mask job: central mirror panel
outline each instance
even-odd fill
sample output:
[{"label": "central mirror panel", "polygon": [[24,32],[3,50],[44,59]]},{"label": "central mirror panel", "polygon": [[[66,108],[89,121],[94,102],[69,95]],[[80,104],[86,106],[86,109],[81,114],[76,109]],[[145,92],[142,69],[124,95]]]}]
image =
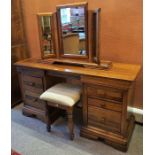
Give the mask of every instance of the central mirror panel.
[{"label": "central mirror panel", "polygon": [[57,7],[58,11],[58,15],[59,33],[60,48],[61,56],[64,57],[81,57],[85,58],[88,57],[87,42],[87,3],[84,3],[76,5],[60,6]]}]

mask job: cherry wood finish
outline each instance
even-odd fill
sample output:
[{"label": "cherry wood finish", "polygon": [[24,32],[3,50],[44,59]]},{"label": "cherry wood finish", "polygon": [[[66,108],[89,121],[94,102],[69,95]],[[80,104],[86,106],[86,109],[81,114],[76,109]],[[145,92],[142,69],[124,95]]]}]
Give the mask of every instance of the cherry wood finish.
[{"label": "cherry wood finish", "polygon": [[[37,16],[38,22],[38,26],[40,41],[40,45],[41,55],[42,59],[56,57],[56,50],[55,35],[55,29],[54,18],[54,14],[52,13],[38,13]],[[51,21],[50,25],[51,23],[51,35],[52,33],[51,38],[51,42],[53,50],[53,53],[46,55],[44,53],[43,48],[42,37],[43,31],[42,33],[41,22],[41,17],[44,16],[50,16]]]},{"label": "cherry wood finish", "polygon": [[74,107],[73,107],[62,105],[58,103],[51,102],[47,102],[46,105],[46,116],[47,122],[46,120],[47,127],[47,131],[50,132],[51,130],[51,120],[49,111],[50,107],[54,107],[59,108],[65,110],[66,110],[67,114],[68,121],[68,125],[70,136],[70,140],[73,140],[74,138],[74,126],[73,115],[73,111]]},{"label": "cherry wood finish", "polygon": [[[88,9],[88,3],[86,2],[82,2],[78,3],[73,3],[69,4],[59,5],[56,7],[57,11],[51,15],[52,14],[46,13],[39,13],[38,15],[38,19],[39,35],[40,39],[41,55],[42,59],[49,58],[53,58],[53,60],[52,61],[65,63],[68,64],[74,63],[75,64],[82,64],[86,67],[88,68],[105,69],[110,69],[112,66],[112,62],[110,61],[101,60],[100,53],[100,16],[101,8],[96,9],[95,11],[89,10]],[[83,7],[84,9],[84,15],[85,15],[84,19],[84,23],[85,39],[86,55],[70,54],[72,53],[65,54],[63,42],[63,36],[61,19],[61,15],[60,10],[63,8],[75,8],[78,7]],[[46,56],[44,55],[42,39],[42,32],[40,18],[42,16],[48,16],[50,15],[51,17],[51,28],[53,36],[52,37],[52,41],[51,41],[54,47],[54,54],[50,54]],[[58,48],[56,50],[56,44],[58,44]],[[55,33],[58,32],[58,34]]]},{"label": "cherry wood finish", "polygon": [[[104,0],[104,4],[102,0],[87,0],[88,4],[89,2],[88,10],[94,10],[99,7],[101,8],[101,32],[100,30],[101,38],[101,42],[100,46],[101,50],[101,58],[108,60],[115,61],[113,62],[133,63],[142,64],[143,58],[143,44],[142,46],[143,38],[142,32],[143,30],[143,17],[142,19],[143,13],[143,2],[140,0],[128,1],[130,0],[117,0],[117,4],[115,0]],[[42,1],[22,0],[25,19],[26,32],[28,39],[31,55],[34,58],[38,58],[42,55],[39,51],[39,39],[37,22],[36,15],[39,12],[44,12],[42,11],[51,12],[55,12],[55,6],[59,5],[63,3],[73,3],[73,0],[62,1],[60,0],[52,0],[52,5],[51,5],[51,0]],[[137,79],[135,94],[134,107],[142,108],[143,100],[143,75],[142,70]],[[88,24],[88,26],[92,26],[92,24]],[[92,28],[90,27],[89,31]],[[91,35],[89,32],[89,36]]]},{"label": "cherry wood finish", "polygon": [[128,106],[131,106],[133,97],[134,82],[132,81],[126,81],[122,80],[114,79],[111,80],[110,84],[106,83],[107,79],[103,78],[99,78],[91,77],[87,79],[87,77],[82,75],[81,79],[83,84],[84,84],[83,107],[83,120],[84,125],[81,130],[81,136],[82,136],[94,139],[99,139],[97,138],[105,139],[105,141],[111,142],[114,147],[119,149],[123,151],[126,151],[128,147],[129,140],[129,136],[130,136],[134,127],[134,116],[130,113],[127,110]]},{"label": "cherry wood finish", "polygon": [[[85,75],[94,76],[97,78],[99,77],[103,78],[103,77],[107,79],[101,79],[97,80],[100,82],[99,80],[106,85],[111,85],[112,78],[113,79],[118,79],[118,80],[114,85],[121,87],[121,82],[125,83],[124,84],[124,86],[128,86],[128,83],[130,82],[124,82],[127,81],[133,81],[135,80],[140,69],[141,68],[140,65],[133,64],[117,63],[113,63],[113,67],[109,70],[103,70],[95,69],[91,69],[72,64],[69,65],[65,64],[53,64],[52,58],[49,62],[41,60],[42,59],[37,59],[29,58],[31,59],[26,59],[15,63],[16,66],[27,67],[45,70],[50,70],[59,72],[63,72],[81,75]],[[91,77],[86,77],[87,80],[93,80],[93,78]],[[84,76],[83,78],[85,78]],[[120,80],[122,81],[119,81]]]},{"label": "cherry wood finish", "polygon": [[[61,79],[49,80],[49,78],[47,75],[45,78],[45,73],[43,70],[27,68],[25,67],[23,68],[17,68],[18,73],[19,77],[21,90],[22,94],[22,98],[24,103],[23,112],[24,115],[29,116],[33,116],[38,118],[42,120],[42,121],[46,121],[46,102],[43,101],[39,99],[39,96],[48,88],[55,83],[61,82],[62,81]],[[59,110],[55,108],[50,108],[50,115],[52,123],[59,115]]]},{"label": "cherry wood finish", "polygon": [[[57,8],[57,20],[58,30],[59,46],[60,58],[67,59],[65,58],[73,59],[73,61],[76,60],[84,59],[87,60],[89,59],[89,55],[88,42],[88,3],[86,2],[82,2],[80,3],[74,3],[62,5],[58,5]],[[73,7],[84,7],[85,21],[85,34],[86,46],[85,44],[86,48],[86,54],[87,52],[86,56],[77,55],[73,55],[69,54],[65,55],[64,52],[62,40],[62,28],[61,24],[60,9],[62,8],[66,8],[68,7],[72,8]]]},{"label": "cherry wood finish", "polygon": [[[82,84],[83,91],[82,96],[83,125],[80,132],[80,135],[88,138],[95,139],[102,139],[108,144],[120,150],[125,151],[127,150],[131,135],[134,128],[134,117],[132,113],[128,111],[128,106],[132,106],[133,102],[134,87],[136,78],[140,70],[140,65],[129,64],[113,63],[113,67],[109,70],[102,70],[86,68],[81,66],[66,65],[58,64],[46,63],[40,60],[36,59],[28,59],[16,63],[17,69],[22,80],[26,79],[26,83],[22,84],[21,91],[27,95],[27,92],[25,90],[29,91],[28,95],[33,97],[28,97],[24,102],[24,109],[28,107],[30,111],[34,113],[34,108],[39,112],[41,108],[39,100],[37,105],[33,103],[36,101],[35,97],[50,86],[55,83],[71,79],[76,79],[71,82],[78,81]],[[45,107],[46,110],[41,110],[45,113],[42,115],[47,116],[46,111],[48,107]],[[69,126],[72,133],[72,123]],[[29,106],[25,103],[29,99]],[[47,86],[47,76],[49,81]],[[33,89],[36,92],[32,94]],[[26,76],[31,76],[31,81],[29,77]],[[28,87],[35,87],[31,89]],[[42,82],[42,86],[40,85]],[[61,107],[62,109],[65,107]],[[48,123],[51,124],[51,122]]]},{"label": "cherry wood finish", "polygon": [[95,46],[95,50],[94,48],[95,52],[95,58],[94,58],[97,64],[100,65],[100,50],[99,52],[100,48],[100,32],[99,34],[100,30],[100,14],[101,8],[97,9],[94,11],[93,17],[94,15],[94,19],[95,27],[94,25],[95,31],[94,32],[94,36],[95,40],[94,38],[95,44],[94,43]]}]

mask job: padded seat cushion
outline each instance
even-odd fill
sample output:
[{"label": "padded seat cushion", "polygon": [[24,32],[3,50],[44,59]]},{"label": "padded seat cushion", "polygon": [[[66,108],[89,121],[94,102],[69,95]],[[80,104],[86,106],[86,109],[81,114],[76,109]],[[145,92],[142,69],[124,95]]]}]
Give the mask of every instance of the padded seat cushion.
[{"label": "padded seat cushion", "polygon": [[81,86],[68,83],[60,83],[53,86],[47,90],[42,94],[40,95],[40,99],[51,102],[56,103],[67,106],[72,106],[80,99],[81,93]]}]

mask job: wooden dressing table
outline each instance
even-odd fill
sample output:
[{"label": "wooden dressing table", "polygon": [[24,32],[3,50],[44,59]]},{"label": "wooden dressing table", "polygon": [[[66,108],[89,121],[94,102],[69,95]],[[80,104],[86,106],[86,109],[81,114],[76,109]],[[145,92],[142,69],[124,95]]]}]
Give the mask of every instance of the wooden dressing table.
[{"label": "wooden dressing table", "polygon": [[[103,70],[87,68],[81,66],[65,64],[57,63],[59,64],[45,63],[44,61],[37,59],[26,59],[15,64],[18,72],[20,81],[20,85],[24,103],[23,112],[26,115],[35,115],[43,120],[45,116],[45,103],[38,99],[39,95],[48,88],[56,83],[61,82],[65,80],[69,80],[71,82],[78,82],[82,84],[83,88],[82,98],[82,102],[83,124],[80,133],[80,135],[88,138],[97,139],[99,138],[104,139],[105,142],[120,150],[125,151],[127,150],[128,145],[134,126],[134,117],[132,113],[128,110],[128,106],[132,106],[134,91],[134,84],[137,76],[140,70],[140,66],[138,65],[118,63],[113,63],[113,67],[108,70]],[[51,109],[51,117],[54,121],[56,119],[58,112],[56,108]]]},{"label": "wooden dressing table", "polygon": [[[75,3],[56,6],[56,12],[45,12],[37,14],[40,45],[41,59],[29,59],[18,62],[14,65],[16,65],[19,77],[21,90],[24,103],[23,112],[24,115],[32,116],[33,115],[44,121],[45,121],[46,111],[47,107],[45,102],[40,100],[39,97],[42,93],[50,87],[58,83],[67,81],[73,83],[77,83],[82,85],[82,96],[81,100],[82,106],[81,110],[83,123],[80,133],[81,136],[93,139],[103,139],[108,144],[123,151],[127,150],[129,142],[134,126],[134,116],[128,107],[132,106],[134,95],[134,86],[136,78],[140,70],[140,66],[138,65],[118,63],[102,60],[101,59],[101,53],[100,49],[101,37],[100,28],[101,30],[100,21],[101,11],[100,7],[95,10],[89,10],[88,3],[86,2],[79,3]],[[50,110],[52,122],[54,122],[58,116],[63,113],[56,106],[48,110]],[[65,41],[66,36],[72,36],[71,40]],[[73,38],[76,34],[77,38]],[[76,115],[75,117],[80,117]]]}]

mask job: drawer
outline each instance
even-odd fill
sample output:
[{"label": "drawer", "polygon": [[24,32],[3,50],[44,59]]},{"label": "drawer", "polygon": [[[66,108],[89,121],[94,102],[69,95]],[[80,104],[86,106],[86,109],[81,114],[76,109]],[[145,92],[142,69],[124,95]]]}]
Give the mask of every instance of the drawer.
[{"label": "drawer", "polygon": [[87,89],[88,96],[93,97],[98,97],[102,99],[112,100],[120,102],[124,101],[123,100],[123,92],[113,88],[104,87],[96,86],[88,86]]},{"label": "drawer", "polygon": [[40,95],[29,91],[25,91],[24,98],[25,105],[28,105],[38,109],[45,110],[45,101],[39,99],[39,97]]},{"label": "drawer", "polygon": [[17,71],[23,73],[21,74],[32,76],[39,77],[43,77],[45,73],[44,74],[44,70],[37,69],[33,68],[25,67],[21,66],[23,67],[17,67]]},{"label": "drawer", "polygon": [[115,103],[103,100],[91,98],[88,98],[88,107],[89,105],[92,106],[97,107],[105,109],[107,109],[120,112],[122,111],[122,104],[118,103]]},{"label": "drawer", "polygon": [[88,125],[90,125],[97,128],[111,131],[116,132],[120,132],[121,124],[121,113],[105,109],[102,109],[91,106],[88,106]]},{"label": "drawer", "polygon": [[25,90],[29,90],[37,93],[42,93],[43,91],[43,83],[42,78],[34,77],[25,75],[21,76],[23,77],[23,86]]},{"label": "drawer", "polygon": [[124,90],[128,90],[130,88],[131,84],[131,83],[130,81],[120,80],[109,78],[104,78],[87,76],[83,75],[82,77],[81,75],[81,81],[86,84],[91,85],[89,84],[93,85],[92,84],[96,85],[96,84],[101,86],[108,87],[112,87],[118,89],[118,88]]}]

